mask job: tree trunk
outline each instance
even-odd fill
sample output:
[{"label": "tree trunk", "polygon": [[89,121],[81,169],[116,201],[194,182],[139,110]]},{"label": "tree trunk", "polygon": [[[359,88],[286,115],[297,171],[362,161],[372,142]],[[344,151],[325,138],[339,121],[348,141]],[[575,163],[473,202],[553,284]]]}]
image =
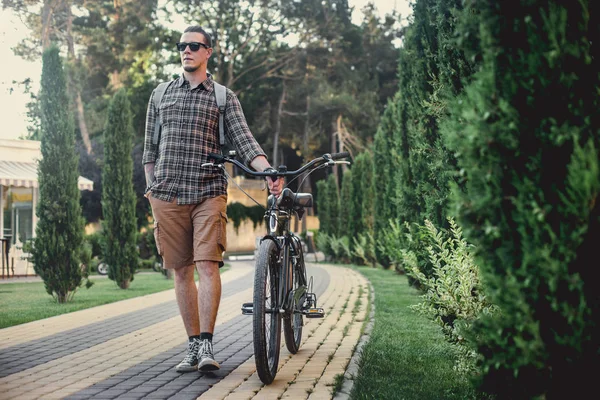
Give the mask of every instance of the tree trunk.
[{"label": "tree trunk", "polygon": [[[308,144],[309,140],[310,116],[310,95],[307,95],[306,102],[306,114],[304,130],[302,148],[302,153],[305,159],[305,162],[308,156],[309,150]],[[306,175],[301,178],[302,186],[298,189],[305,193],[312,193],[311,179],[309,174],[304,174]],[[302,220],[302,232],[307,232],[307,217],[314,214],[313,207],[306,209],[306,214]]]},{"label": "tree trunk", "polygon": [[283,110],[283,105],[285,101],[286,92],[285,79],[282,82],[282,91],[278,105],[278,109],[276,117],[275,129],[273,139],[273,152],[272,165],[276,168],[279,164],[279,141],[281,126],[281,118]]},{"label": "tree trunk", "polygon": [[[345,151],[345,144],[344,146],[345,139],[347,132],[346,132],[344,124],[342,122],[342,115],[339,115],[337,121],[337,129],[339,140],[339,151],[340,153]],[[347,165],[345,164],[341,164],[342,170],[342,175],[347,169]],[[337,168],[337,166],[333,168]]]},{"label": "tree trunk", "polygon": [[[332,119],[331,124],[331,133],[330,137],[331,145],[331,154],[337,153],[337,137],[339,133],[337,130],[338,126],[338,116],[337,116]],[[339,181],[338,171],[336,166],[333,166],[333,173],[336,179],[336,186]]]},{"label": "tree trunk", "polygon": [[[83,143],[88,154],[92,154],[92,147],[85,118],[84,108],[81,96],[81,93],[76,83],[76,79],[71,76],[69,88],[74,102],[78,125]],[[71,10],[71,3],[66,1],[64,5],[68,16],[67,19],[67,34],[66,36],[68,48],[68,53],[69,59],[72,64],[76,64],[76,58],[74,48],[74,42],[72,34],[72,22],[73,18]]]},{"label": "tree trunk", "polygon": [[60,0],[45,0],[42,10],[42,30],[41,35],[42,49],[45,50],[50,46],[51,42],[52,24],[53,16],[57,6]]}]

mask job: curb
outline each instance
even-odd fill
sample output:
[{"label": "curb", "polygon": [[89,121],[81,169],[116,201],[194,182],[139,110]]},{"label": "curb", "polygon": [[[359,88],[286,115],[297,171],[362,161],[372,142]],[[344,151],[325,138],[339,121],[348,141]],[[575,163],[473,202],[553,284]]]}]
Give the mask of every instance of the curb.
[{"label": "curb", "polygon": [[365,328],[358,342],[344,374],[344,380],[340,390],[333,398],[333,400],[347,400],[350,398],[350,394],[354,385],[354,379],[358,374],[359,366],[359,362],[362,355],[362,347],[369,341],[374,324],[375,306],[375,291],[370,281],[369,281],[371,308]]}]

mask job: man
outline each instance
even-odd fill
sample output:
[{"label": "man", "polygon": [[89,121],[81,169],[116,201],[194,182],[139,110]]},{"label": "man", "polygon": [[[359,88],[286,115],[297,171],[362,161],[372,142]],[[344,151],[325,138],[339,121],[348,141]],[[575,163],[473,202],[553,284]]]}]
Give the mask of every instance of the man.
[{"label": "man", "polygon": [[[207,73],[207,63],[212,54],[211,36],[198,26],[190,26],[184,32],[178,44],[183,70],[182,75],[168,86],[157,109],[154,104],[153,93],[148,104],[143,162],[147,181],[146,195],[149,199],[155,221],[154,233],[159,254],[163,257],[163,267],[174,271],[176,298],[189,340],[187,356],[175,367],[178,372],[211,371],[221,368],[213,356],[212,338],[221,295],[219,267],[223,265],[222,253],[226,250],[226,197],[227,181],[223,173],[215,168],[202,168],[201,163],[209,162],[208,153],[221,153],[218,128],[219,116],[211,75]],[[239,100],[233,92],[227,88],[226,109],[224,119],[226,135],[246,163],[255,170],[262,171],[272,168],[265,155],[248,128]],[[152,139],[156,118],[161,116],[162,128],[159,144],[155,146]],[[281,194],[283,179],[272,181],[269,177],[267,181],[270,192],[275,195]],[[195,268],[200,276],[197,288],[194,279]]]}]

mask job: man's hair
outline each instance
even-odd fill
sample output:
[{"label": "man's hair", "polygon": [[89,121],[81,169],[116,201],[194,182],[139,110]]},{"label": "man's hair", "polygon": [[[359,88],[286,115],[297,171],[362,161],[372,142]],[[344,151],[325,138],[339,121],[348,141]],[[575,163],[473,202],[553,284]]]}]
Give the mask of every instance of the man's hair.
[{"label": "man's hair", "polygon": [[192,25],[194,26],[188,26],[184,31],[184,33],[192,32],[201,33],[205,38],[206,42],[205,44],[212,48],[212,41],[211,37],[202,27],[197,25]]}]

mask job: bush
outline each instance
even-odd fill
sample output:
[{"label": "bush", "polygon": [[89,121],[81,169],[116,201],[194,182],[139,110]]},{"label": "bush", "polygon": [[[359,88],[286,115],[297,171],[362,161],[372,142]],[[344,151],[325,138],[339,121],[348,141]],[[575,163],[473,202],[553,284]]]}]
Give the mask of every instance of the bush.
[{"label": "bush", "polygon": [[471,1],[477,12],[469,16],[479,30],[478,43],[483,63],[473,80],[450,107],[451,116],[444,128],[449,146],[458,157],[458,170],[466,183],[466,190],[455,190],[452,208],[468,240],[476,246],[476,254],[490,297],[502,310],[502,314],[483,318],[473,327],[477,334],[479,352],[484,356],[481,367],[481,388],[502,398],[583,398],[596,389],[595,383],[600,367],[600,294],[597,277],[598,239],[600,235],[600,48],[596,39],[600,36],[600,5],[599,1],[527,0],[515,7],[507,2]]},{"label": "bush", "polygon": [[375,266],[376,264],[375,246],[374,239],[373,235],[368,232],[365,234],[360,234],[356,237],[353,238],[353,247],[354,251],[351,253],[357,258],[362,261],[363,265],[368,265]]},{"label": "bush", "polygon": [[153,228],[149,228],[142,232],[138,232],[136,241],[139,252],[139,256],[142,260],[146,260],[159,257],[158,252],[156,245]]},{"label": "bush", "polygon": [[132,179],[133,174],[132,147],[133,132],[131,112],[125,89],[121,89],[113,97],[110,103],[104,133],[104,163],[102,176],[103,188],[102,196],[103,216],[103,260],[110,266],[108,275],[121,289],[127,289],[134,278],[134,274],[138,264],[138,257],[136,243],[137,224],[136,219],[135,196]]},{"label": "bush", "polygon": [[495,313],[499,310],[489,302],[483,290],[478,266],[474,262],[471,252],[472,247],[463,239],[461,230],[452,219],[449,219],[450,233],[448,237],[434,226],[430,221],[426,220],[424,230],[433,244],[427,247],[433,268],[433,277],[426,276],[419,268],[413,253],[407,252],[406,257],[406,272],[420,282],[425,289],[422,302],[410,307],[425,315],[440,325],[448,341],[458,347],[458,357],[456,366],[459,371],[472,373],[476,371],[477,352],[473,350],[474,345],[467,342],[465,338],[472,324],[482,315]]},{"label": "bush", "polygon": [[99,232],[94,232],[96,233],[89,234],[85,236],[85,241],[87,242],[91,249],[91,256],[92,258],[97,257],[101,257],[102,255],[102,234]]},{"label": "bush", "polygon": [[42,136],[41,141],[41,157],[38,167],[39,195],[36,214],[39,218],[36,228],[36,240],[32,250],[32,256],[35,272],[43,279],[46,291],[60,303],[69,302],[83,282],[83,277],[80,265],[84,232],[84,223],[80,203],[80,194],[78,186],[78,159],[75,152],[75,134],[66,86],[66,78],[58,48],[52,46],[44,51],[42,59],[42,72],[40,98]]}]

